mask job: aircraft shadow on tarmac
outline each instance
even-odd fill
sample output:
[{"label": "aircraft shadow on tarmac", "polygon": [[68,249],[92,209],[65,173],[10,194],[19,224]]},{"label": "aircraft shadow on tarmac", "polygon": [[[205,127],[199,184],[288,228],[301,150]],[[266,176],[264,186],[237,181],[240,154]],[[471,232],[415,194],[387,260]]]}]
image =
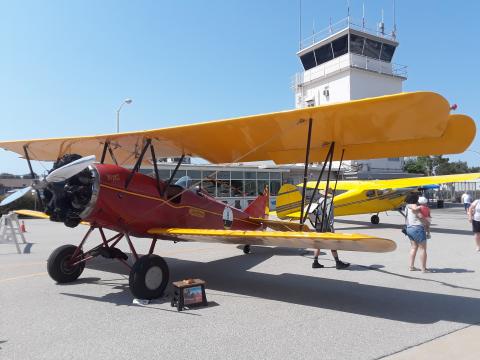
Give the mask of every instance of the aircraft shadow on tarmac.
[{"label": "aircraft shadow on tarmac", "polygon": [[[337,223],[351,225],[355,225],[357,226],[345,227],[338,227],[337,231],[348,230],[371,229],[390,229],[395,228],[399,230],[405,225],[401,224],[382,223],[380,224],[374,225],[367,221],[350,220],[338,219],[336,217],[335,222]],[[472,231],[466,230],[458,230],[443,228],[439,228],[432,224],[431,233],[455,234],[456,235],[473,235]]]},{"label": "aircraft shadow on tarmac", "polygon": [[[480,322],[480,298],[449,295],[363,284],[349,281],[327,279],[319,277],[286,273],[277,275],[247,271],[275,255],[286,256],[291,255],[298,256],[298,252],[288,249],[255,247],[252,254],[235,256],[206,263],[172,258],[165,258],[170,268],[171,280],[193,277],[198,277],[207,280],[207,290],[214,290],[228,293],[232,296],[248,296],[368,316],[412,323],[424,324],[435,323],[442,320],[467,324],[474,324]],[[125,275],[125,279],[102,281],[97,278],[81,279],[67,286],[73,286],[79,282],[109,285],[121,292],[114,292],[101,297],[96,297],[65,293],[65,295],[92,300],[113,303],[119,305],[131,305],[132,297],[128,289],[128,269],[117,262],[107,262],[102,259],[88,264],[88,268]],[[390,273],[377,266],[370,269],[392,275],[407,277],[411,276]],[[169,301],[165,297],[154,303]],[[480,291],[480,289],[459,288],[467,290]],[[173,290],[169,287],[166,294]]]}]

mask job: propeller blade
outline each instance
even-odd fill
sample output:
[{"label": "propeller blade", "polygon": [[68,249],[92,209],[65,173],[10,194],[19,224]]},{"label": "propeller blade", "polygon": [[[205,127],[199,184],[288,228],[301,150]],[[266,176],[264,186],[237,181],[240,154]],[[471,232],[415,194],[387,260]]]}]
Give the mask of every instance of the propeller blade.
[{"label": "propeller blade", "polygon": [[46,176],[46,181],[50,183],[61,182],[66,180],[74,176],[82,171],[86,168],[94,163],[96,159],[95,155],[83,157],[77,160],[67,164],[53,171]]},{"label": "propeller blade", "polygon": [[28,186],[28,187],[21,189],[18,190],[13,193],[5,198],[0,202],[0,207],[3,206],[7,205],[19,199],[25,195],[33,189],[32,186]]}]

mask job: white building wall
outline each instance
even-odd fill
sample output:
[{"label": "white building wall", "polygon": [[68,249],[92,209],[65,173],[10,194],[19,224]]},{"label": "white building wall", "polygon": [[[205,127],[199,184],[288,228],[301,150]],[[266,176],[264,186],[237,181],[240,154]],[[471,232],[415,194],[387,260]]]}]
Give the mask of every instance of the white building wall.
[{"label": "white building wall", "polygon": [[349,72],[348,69],[344,69],[330,76],[317,78],[307,82],[296,90],[296,107],[299,108],[308,106],[307,102],[313,100],[315,105],[323,105],[334,102],[343,102],[349,100],[350,88]]},{"label": "white building wall", "polygon": [[350,71],[350,99],[353,100],[370,97],[374,97],[402,92],[402,78],[385,75],[374,72],[352,68]]}]

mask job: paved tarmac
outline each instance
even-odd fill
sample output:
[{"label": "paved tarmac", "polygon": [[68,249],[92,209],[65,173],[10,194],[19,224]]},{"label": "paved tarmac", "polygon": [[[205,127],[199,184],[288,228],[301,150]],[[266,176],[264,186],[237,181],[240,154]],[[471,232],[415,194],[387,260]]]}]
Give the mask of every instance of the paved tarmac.
[{"label": "paved tarmac", "polygon": [[[425,349],[432,357],[445,352],[436,342],[456,334],[460,340],[452,340],[449,344],[459,344],[455,358],[462,359],[462,350],[474,337],[462,337],[458,330],[468,331],[480,323],[480,253],[476,252],[469,224],[461,208],[433,210],[434,222],[428,264],[435,272],[427,274],[408,271],[408,241],[400,231],[402,217],[396,213],[382,214],[380,225],[370,225],[369,216],[340,217],[336,223],[337,231],[369,233],[395,240],[399,246],[395,252],[383,254],[344,252],[340,254],[342,259],[353,264],[348,270],[336,271],[329,251],[320,257],[325,269],[311,269],[311,254],[301,257],[296,249],[254,247],[251,255],[246,255],[234,246],[218,244],[158,242],[156,254],[164,256],[170,268],[171,282],[193,276],[206,280],[209,307],[179,312],[170,307],[170,287],[167,296],[146,306],[133,305],[128,286],[128,272],[121,264],[99,257],[87,266],[79,280],[67,285],[56,285],[46,274],[46,260],[53,249],[65,243],[77,244],[87,229],[83,226],[72,229],[44,220],[26,220],[27,254],[16,255],[14,246],[0,244],[0,359],[146,359],[155,357],[167,359],[376,359],[395,354],[399,360],[403,350]],[[134,239],[140,253],[148,250],[148,240]],[[96,235],[88,244],[95,244],[100,238]]]}]

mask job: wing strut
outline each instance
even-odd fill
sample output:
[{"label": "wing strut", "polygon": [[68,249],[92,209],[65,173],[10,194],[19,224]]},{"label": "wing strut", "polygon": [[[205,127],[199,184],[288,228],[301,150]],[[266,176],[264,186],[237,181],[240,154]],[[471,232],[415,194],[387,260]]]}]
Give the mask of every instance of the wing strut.
[{"label": "wing strut", "polygon": [[110,146],[110,141],[108,140],[106,141],[105,141],[100,162],[102,164],[104,163],[106,155],[107,149],[115,165],[118,165],[118,163],[114,155],[113,151]]},{"label": "wing strut", "polygon": [[159,175],[157,161],[155,153],[154,145],[150,143],[151,157],[153,163],[154,169],[157,185],[157,189],[159,193],[159,195],[163,195],[162,194],[160,186],[160,177]]},{"label": "wing strut", "polygon": [[134,173],[138,172],[138,170],[139,170],[145,154],[147,150],[151,143],[151,139],[147,139],[138,159],[134,167],[128,177],[126,181],[125,188],[127,188],[133,177]]},{"label": "wing strut", "polygon": [[309,118],[308,129],[307,142],[306,151],[306,155],[304,173],[304,182],[302,192],[301,208],[300,211],[301,211],[300,216],[300,223],[302,224],[304,223],[304,219],[303,212],[305,201],[306,190],[308,171],[308,167],[310,151],[311,136],[312,130],[312,118]]},{"label": "wing strut", "polygon": [[[25,156],[30,172],[32,180],[32,184],[36,178],[35,174],[32,167],[31,162],[27,148],[27,145],[24,145],[23,148]],[[40,191],[37,189],[35,189],[36,195],[38,199],[40,205],[43,211],[44,207],[44,204],[40,194]]]},{"label": "wing strut", "polygon": [[[329,213],[327,214],[326,215],[327,203],[328,192],[330,181],[331,171],[333,159],[333,155],[334,151],[332,151],[329,160],[329,166],[327,176],[327,180],[325,190],[325,197],[322,205],[323,205],[322,217],[321,222],[321,230],[322,232],[326,230],[325,225],[327,220],[329,223],[329,219],[333,204],[333,198],[332,196],[332,201],[330,207]],[[334,148],[335,144],[336,143],[332,142],[331,147]],[[317,215],[316,219],[317,221],[318,217]],[[316,226],[318,224],[315,224],[315,228]]]},{"label": "wing strut", "polygon": [[313,203],[316,194],[318,190],[319,184],[323,175],[325,169],[327,164],[332,157],[333,155],[334,147],[334,143],[330,143],[330,147],[322,167],[321,171],[319,175],[313,192],[306,212],[303,219],[302,223],[304,223],[310,211],[311,206]]},{"label": "wing strut", "polygon": [[178,170],[178,169],[183,161],[185,154],[182,154],[182,155],[179,160],[177,164],[168,181],[166,185],[168,187],[171,183],[173,181],[174,177],[176,174]]}]

